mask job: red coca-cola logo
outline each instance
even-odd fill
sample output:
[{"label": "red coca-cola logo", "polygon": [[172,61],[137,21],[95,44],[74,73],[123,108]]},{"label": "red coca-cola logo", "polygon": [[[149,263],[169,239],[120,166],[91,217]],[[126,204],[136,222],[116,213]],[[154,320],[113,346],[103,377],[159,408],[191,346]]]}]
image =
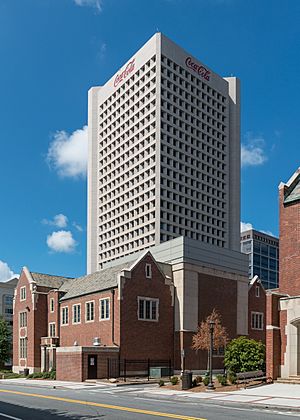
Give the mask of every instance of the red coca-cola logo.
[{"label": "red coca-cola logo", "polygon": [[187,57],[185,61],[186,65],[189,69],[191,69],[203,78],[208,81],[210,80],[210,76],[211,72],[205,68],[205,67],[194,62],[192,58],[191,57]]},{"label": "red coca-cola logo", "polygon": [[126,67],[121,73],[117,75],[114,81],[114,86],[116,87],[124,80],[125,80],[128,75],[132,73],[135,67],[135,59],[132,60],[132,61],[128,63]]}]

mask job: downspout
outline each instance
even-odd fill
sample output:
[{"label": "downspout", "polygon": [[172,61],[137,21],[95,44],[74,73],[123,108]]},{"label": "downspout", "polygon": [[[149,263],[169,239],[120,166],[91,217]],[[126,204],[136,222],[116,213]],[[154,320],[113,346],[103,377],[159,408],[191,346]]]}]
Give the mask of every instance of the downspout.
[{"label": "downspout", "polygon": [[112,324],[111,331],[112,341],[113,345],[116,345],[115,340],[115,330],[114,326],[115,318],[115,304],[114,300],[115,296],[115,289],[113,289],[111,290],[112,298]]}]

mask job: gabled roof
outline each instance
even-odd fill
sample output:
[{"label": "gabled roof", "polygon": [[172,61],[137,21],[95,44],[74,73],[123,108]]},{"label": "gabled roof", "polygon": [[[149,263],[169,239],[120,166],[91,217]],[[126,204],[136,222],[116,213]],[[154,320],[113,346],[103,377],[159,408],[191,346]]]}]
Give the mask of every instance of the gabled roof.
[{"label": "gabled roof", "polygon": [[69,282],[74,279],[68,277],[58,276],[40,273],[32,272],[30,272],[31,276],[35,283],[39,286],[51,288],[55,289],[59,289],[66,281]]},{"label": "gabled roof", "polygon": [[[88,275],[77,278],[69,282],[68,287],[67,293],[60,300],[65,300],[79,296],[94,293],[105,290],[114,288],[118,286],[118,274],[124,270],[128,269],[132,266],[132,262],[128,262],[120,265],[102,270]],[[59,290],[63,290],[65,285],[63,285]]]},{"label": "gabled roof", "polygon": [[285,204],[288,203],[295,201],[300,200],[300,175],[287,192],[285,195],[284,202]]},{"label": "gabled roof", "polygon": [[291,177],[286,184],[280,182],[279,189],[284,188],[284,199],[283,203],[286,204],[292,203],[292,202],[300,200],[300,168],[298,168]]}]

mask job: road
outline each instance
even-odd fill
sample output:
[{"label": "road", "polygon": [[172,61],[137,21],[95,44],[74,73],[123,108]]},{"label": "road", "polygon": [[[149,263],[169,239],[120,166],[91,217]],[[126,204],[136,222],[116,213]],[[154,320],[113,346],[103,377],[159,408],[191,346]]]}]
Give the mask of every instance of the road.
[{"label": "road", "polygon": [[46,420],[55,418],[89,420],[95,419],[120,420],[153,419],[212,420],[218,419],[227,420],[253,419],[260,420],[295,419],[299,414],[254,409],[250,408],[232,407],[215,403],[168,400],[148,397],[144,394],[139,397],[138,387],[124,388],[115,388],[107,387],[76,389],[54,389],[28,386],[27,387],[0,383],[0,419],[25,420]]}]

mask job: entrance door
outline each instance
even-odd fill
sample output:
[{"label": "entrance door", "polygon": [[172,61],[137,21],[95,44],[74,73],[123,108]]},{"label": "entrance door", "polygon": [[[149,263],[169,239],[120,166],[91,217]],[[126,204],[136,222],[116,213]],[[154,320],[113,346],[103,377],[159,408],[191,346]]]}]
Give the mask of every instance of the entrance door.
[{"label": "entrance door", "polygon": [[97,379],[97,355],[88,355],[88,379]]}]

